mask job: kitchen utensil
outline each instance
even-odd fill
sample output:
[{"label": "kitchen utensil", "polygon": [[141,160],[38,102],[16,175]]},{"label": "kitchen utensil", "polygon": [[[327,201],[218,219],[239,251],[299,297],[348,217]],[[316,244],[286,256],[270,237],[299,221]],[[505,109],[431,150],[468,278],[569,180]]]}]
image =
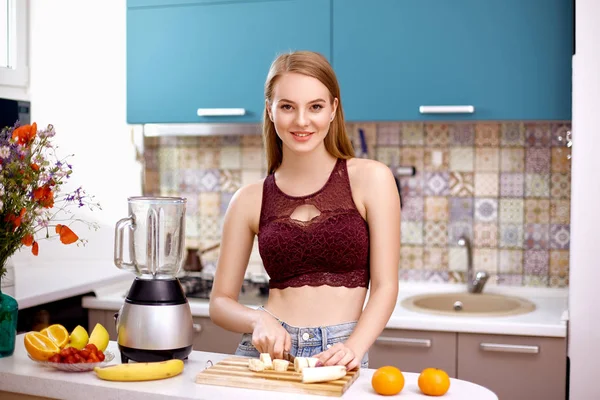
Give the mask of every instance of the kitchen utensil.
[{"label": "kitchen utensil", "polygon": [[[138,362],[161,361],[174,358],[186,359],[192,350],[193,335],[193,321],[189,304],[177,275],[182,266],[184,252],[186,199],[177,197],[129,197],[128,201],[129,207],[129,217],[117,222],[115,232],[114,262],[117,267],[134,273],[136,277],[119,312],[115,314],[115,322],[117,333],[117,340],[122,362],[127,363],[130,359]],[[123,259],[124,236],[129,238],[128,245],[131,261],[127,262]]]},{"label": "kitchen utensil", "polygon": [[197,374],[195,382],[199,384],[233,387],[251,389],[309,394],[339,397],[359,378],[360,369],[348,371],[345,377],[338,380],[316,384],[312,383],[302,383],[302,375],[294,370],[293,364],[289,364],[287,372],[278,372],[271,370],[256,372],[250,371],[248,367],[248,358],[240,357],[232,357],[223,360]]},{"label": "kitchen utensil", "polygon": [[293,363],[295,359],[295,357],[288,352],[284,352],[283,355],[283,359]]}]

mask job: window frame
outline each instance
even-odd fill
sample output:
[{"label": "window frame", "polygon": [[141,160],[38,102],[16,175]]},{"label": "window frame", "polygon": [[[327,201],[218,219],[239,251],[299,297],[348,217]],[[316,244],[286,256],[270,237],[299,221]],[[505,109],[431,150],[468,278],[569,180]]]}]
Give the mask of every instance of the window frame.
[{"label": "window frame", "polygon": [[16,17],[16,64],[14,68],[0,67],[0,86],[27,87],[29,78],[28,41],[27,32],[28,34],[28,14],[29,0],[15,0],[14,2]]}]

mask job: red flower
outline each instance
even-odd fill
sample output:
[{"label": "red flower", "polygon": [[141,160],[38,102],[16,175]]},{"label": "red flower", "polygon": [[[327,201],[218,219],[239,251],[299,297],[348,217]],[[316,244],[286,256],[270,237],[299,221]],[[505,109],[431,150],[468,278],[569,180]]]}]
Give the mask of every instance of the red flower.
[{"label": "red flower", "polygon": [[68,227],[64,225],[58,224],[57,224],[55,229],[56,233],[60,235],[60,239],[63,244],[71,244],[75,242],[79,239],[77,235]]},{"label": "red flower", "polygon": [[21,240],[22,244],[26,246],[31,246],[33,243],[34,242],[33,237],[31,234],[28,234]]},{"label": "red flower", "polygon": [[14,130],[12,136],[13,140],[16,140],[19,144],[27,146],[33,142],[37,132],[37,125],[34,121],[34,123],[30,125],[24,125],[19,127]]},{"label": "red flower", "polygon": [[32,247],[32,254],[35,256],[37,256],[39,251],[39,247],[37,242],[34,241]]},{"label": "red flower", "polygon": [[38,201],[43,207],[48,208],[53,207],[54,203],[53,193],[51,188],[49,184],[44,185],[44,186],[34,189],[33,194],[34,200]]}]

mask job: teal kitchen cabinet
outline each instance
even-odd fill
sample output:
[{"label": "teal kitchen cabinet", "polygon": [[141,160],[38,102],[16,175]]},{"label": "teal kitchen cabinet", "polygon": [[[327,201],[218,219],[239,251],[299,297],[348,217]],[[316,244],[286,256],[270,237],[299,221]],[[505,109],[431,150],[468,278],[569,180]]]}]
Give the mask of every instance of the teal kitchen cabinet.
[{"label": "teal kitchen cabinet", "polygon": [[[572,0],[371,0],[333,0],[333,62],[341,87],[345,115],[351,121],[451,120],[571,120],[571,65],[573,30]],[[420,106],[464,106],[473,106],[474,113],[427,114],[420,111]]]},{"label": "teal kitchen cabinet", "polygon": [[264,83],[271,63],[280,52],[303,49],[317,51],[331,59],[331,0],[290,0],[233,2],[223,1],[181,1],[175,6],[161,6],[165,1],[129,0],[127,14],[127,123],[138,123],[261,122],[264,108]]}]

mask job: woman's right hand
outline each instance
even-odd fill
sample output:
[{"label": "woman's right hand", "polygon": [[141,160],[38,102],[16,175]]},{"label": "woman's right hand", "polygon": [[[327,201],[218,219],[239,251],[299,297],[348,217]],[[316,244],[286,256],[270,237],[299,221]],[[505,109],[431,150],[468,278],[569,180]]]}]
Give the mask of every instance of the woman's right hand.
[{"label": "woman's right hand", "polygon": [[291,348],[291,337],[285,328],[272,316],[265,311],[259,310],[259,314],[252,335],[252,343],[257,350],[261,353],[269,353],[272,359],[283,359],[283,355],[284,351],[288,353]]}]

